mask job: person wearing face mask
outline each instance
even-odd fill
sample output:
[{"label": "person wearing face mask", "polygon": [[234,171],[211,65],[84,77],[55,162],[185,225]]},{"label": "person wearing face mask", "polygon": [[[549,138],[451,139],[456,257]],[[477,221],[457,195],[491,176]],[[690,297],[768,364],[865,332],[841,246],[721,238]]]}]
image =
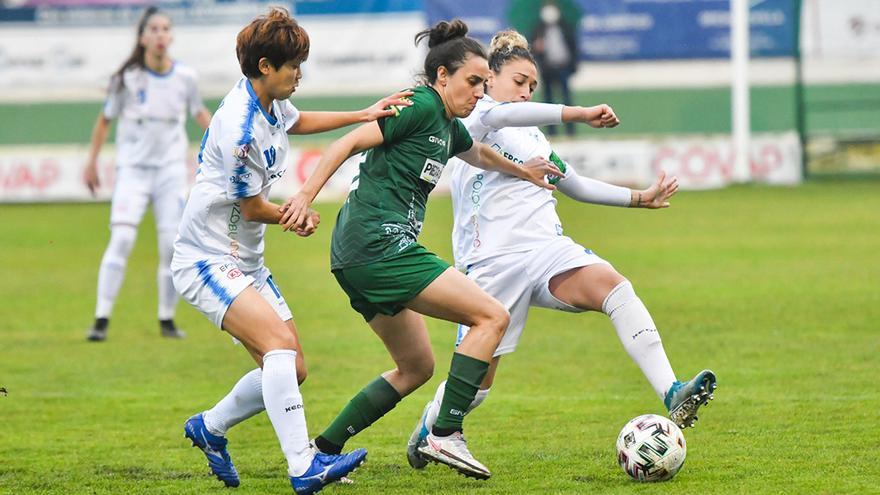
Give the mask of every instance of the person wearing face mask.
[{"label": "person wearing face mask", "polygon": [[[275,7],[252,21],[237,35],[236,52],[243,75],[222,101],[203,138],[198,157],[199,171],[182,216],[171,265],[174,286],[183,298],[244,347],[258,366],[241,377],[229,393],[212,407],[189,418],[184,425],[185,436],[203,452],[213,474],[227,486],[239,486],[240,479],[228,451],[226,433],[236,425],[266,410],[286,460],[288,480],[297,494],[313,494],[357,468],[367,457],[364,449],[333,455],[317,452],[310,446],[300,385],[307,377],[301,346],[291,312],[268,268],[264,264],[264,237],[267,224],[278,224],[284,210],[268,199],[271,186],[286,174],[290,135],[319,133],[359,122],[368,122],[394,114],[391,105],[404,105],[409,92],[396,93],[363,110],[348,112],[323,112],[299,111],[289,100],[301,80],[301,66],[310,52],[309,34],[282,8]],[[292,229],[302,237],[313,234],[320,220],[317,213],[309,209]]]},{"label": "person wearing face mask", "polygon": [[[502,355],[515,352],[532,306],[571,312],[600,311],[608,315],[624,348],[645,375],[659,399],[663,401],[672,419],[681,427],[692,426],[698,409],[711,398],[716,384],[715,374],[706,369],[689,381],[679,383],[668,360],[655,323],[630,282],[598,255],[564,235],[552,192],[472,165],[456,158],[450,164],[454,216],[453,247],[456,265],[481,288],[502,303],[510,315],[509,324],[494,353],[489,369],[466,413],[479,406],[487,397]],[[486,84],[487,92],[464,122],[473,140],[485,144],[516,161],[528,156],[546,156],[559,168],[553,181],[561,193],[581,202],[631,208],[667,208],[678,187],[676,179],[660,174],[655,184],[644,190],[631,190],[581,176],[556,155],[537,126],[564,122],[583,123],[596,128],[616,127],[619,121],[612,108],[605,104],[586,108],[529,102],[538,84],[536,65],[524,37],[514,31],[504,31],[493,37],[488,61],[491,72]],[[412,468],[421,469],[428,463],[419,448],[435,424],[447,391],[445,383],[440,384],[433,400],[426,405],[407,445],[407,458]],[[471,329],[460,325],[458,342],[465,340]]]},{"label": "person wearing face mask", "polygon": [[399,115],[361,126],[330,145],[300,192],[287,201],[284,228],[301,223],[311,203],[327,180],[349,156],[366,151],[347,199],[339,212],[331,243],[331,270],[352,304],[385,345],[396,366],[375,379],[353,397],[331,424],[314,441],[321,452],[338,453],[349,439],[392,410],[401,399],[432,378],[434,358],[423,315],[467,325],[472,329],[452,357],[444,402],[435,425],[420,448],[424,458],[447,465],[470,478],[487,479],[492,473],[472,456],[462,435],[464,411],[474,398],[509,318],[505,309],[470,280],[417,242],[424,220],[428,194],[435,188],[448,159],[456,155],[477,166],[541,188],[554,189],[544,178],[556,169],[543,158],[514,163],[482,143],[474,142],[459,118],[468,116],[482,96],[489,70],[484,50],[479,42],[467,36],[467,25],[459,20],[442,22],[416,35],[416,44],[426,39],[429,48],[424,65],[424,84],[413,89],[412,106],[400,110]]},{"label": "person wearing face mask", "polygon": [[[554,0],[549,0],[543,4],[539,12],[540,20],[532,36],[532,52],[540,70],[544,89],[544,100],[549,103],[556,102],[559,97],[564,105],[572,106],[572,100],[569,84],[569,80],[577,70],[579,55],[577,40],[577,19],[563,19],[561,9]],[[575,133],[574,123],[568,122],[566,126],[566,134],[573,137]],[[548,134],[555,135],[558,128],[554,125],[548,127]]]},{"label": "person wearing face mask", "polygon": [[143,13],[137,26],[137,40],[130,56],[113,75],[104,106],[94,126],[83,181],[94,196],[100,184],[97,166],[98,154],[109,133],[111,120],[118,119],[116,132],[117,166],[111,206],[110,239],[101,261],[98,278],[95,320],[87,335],[88,341],[101,342],[107,338],[110,316],[122,284],[128,259],[134,245],[138,227],[148,206],[152,204],[156,223],[159,260],[157,275],[158,295],[158,318],[161,335],[170,338],[183,338],[185,334],[176,327],[173,320],[178,298],[173,286],[169,267],[173,242],[186,194],[187,182],[186,152],[187,140],[184,125],[188,114],[205,130],[212,115],[203,105],[197,89],[196,71],[170,57],[169,47],[173,40],[171,18],[157,7],[149,7]]}]

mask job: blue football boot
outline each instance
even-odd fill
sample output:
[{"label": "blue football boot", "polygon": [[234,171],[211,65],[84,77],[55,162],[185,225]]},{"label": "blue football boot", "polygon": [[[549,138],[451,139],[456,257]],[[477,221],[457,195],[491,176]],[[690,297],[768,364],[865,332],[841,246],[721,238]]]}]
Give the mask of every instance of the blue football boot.
[{"label": "blue football boot", "polygon": [[367,453],[366,449],[360,448],[346,454],[335,455],[322,453],[317,451],[308,470],[300,476],[290,476],[290,483],[297,495],[309,495],[317,493],[325,486],[339,480],[355,470],[365,461]]},{"label": "blue football boot", "polygon": [[717,386],[715,374],[709,370],[703,370],[688,382],[674,382],[667,393],[664,402],[669,412],[670,419],[681,428],[692,427],[697,419],[696,414],[699,408],[714,398],[713,394]]},{"label": "blue football boot", "polygon": [[420,453],[418,449],[421,444],[425,442],[429,433],[426,423],[426,418],[433,401],[429,401],[425,408],[408,441],[406,452],[408,462],[411,467],[415,469],[423,469],[428,465],[428,460]]},{"label": "blue football boot", "polygon": [[226,438],[211,434],[205,426],[202,412],[189,418],[184,425],[185,437],[191,440],[194,447],[201,449],[207,459],[209,467],[214,475],[228,487],[237,487],[240,483],[240,479],[226,448],[228,442]]}]

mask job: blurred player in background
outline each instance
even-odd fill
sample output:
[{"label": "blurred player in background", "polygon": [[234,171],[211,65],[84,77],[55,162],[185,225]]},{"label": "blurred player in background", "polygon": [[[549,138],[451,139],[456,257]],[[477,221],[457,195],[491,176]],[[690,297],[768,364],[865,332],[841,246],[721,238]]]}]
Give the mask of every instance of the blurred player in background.
[{"label": "blurred player in background", "polygon": [[[383,99],[365,110],[349,112],[300,112],[288,100],[301,79],[300,65],[308,56],[310,44],[307,32],[282,8],[271,8],[268,14],[256,18],[238,34],[236,48],[243,76],[224,98],[202,140],[197,177],[182,218],[171,265],[174,284],[183,297],[220,328],[225,330],[246,348],[258,366],[240,378],[229,393],[212,408],[185,421],[185,436],[202,450],[214,475],[228,486],[239,486],[240,479],[227,450],[226,432],[233,426],[266,410],[287,461],[289,481],[297,494],[311,494],[344,476],[362,463],[367,454],[362,448],[346,455],[327,455],[310,448],[302,397],[298,386],[307,376],[302,350],[290,310],[263,259],[265,224],[278,224],[282,214],[280,206],[267,200],[271,186],[287,172],[288,134],[317,133],[394,114],[391,105],[405,105],[406,91]],[[294,228],[297,234],[308,237],[321,219],[310,209]]]},{"label": "blurred player in background", "polygon": [[162,336],[181,339],[184,335],[173,322],[178,296],[173,286],[169,267],[178,223],[182,213],[187,190],[187,142],[185,123],[187,112],[205,130],[212,116],[204,107],[197,89],[197,77],[192,69],[171,58],[168,49],[173,39],[171,18],[153,6],[143,13],[137,27],[137,39],[133,52],[112,77],[105,105],[94,126],[88,160],[84,174],[84,182],[94,195],[100,184],[97,169],[98,154],[108,135],[111,120],[119,118],[116,134],[117,164],[110,219],[111,238],[100,264],[94,324],[86,337],[91,341],[106,340],[110,316],[124,278],[126,265],[137,235],[137,229],[149,204],[153,205],[158,241],[159,264],[157,276],[158,294],[158,317]]},{"label": "blurred player in background", "polygon": [[[510,314],[510,324],[492,358],[491,366],[467,412],[475,408],[487,397],[501,356],[515,351],[531,306],[571,312],[600,311],[608,314],[628,354],[636,362],[679,427],[692,426],[698,408],[708,401],[715,386],[715,375],[706,369],[689,382],[678,382],[665,353],[657,328],[629,281],[596,254],[564,236],[552,192],[495,172],[482,170],[455,159],[451,183],[454,212],[453,248],[456,264],[474,282],[506,307]],[[537,85],[536,67],[525,38],[515,31],[504,31],[492,38],[486,94],[464,121],[472,138],[518,161],[534,156],[547,156],[559,169],[555,182],[560,192],[580,202],[623,207],[665,208],[678,186],[675,178],[667,180],[663,173],[649,189],[636,191],[581,176],[552,152],[549,142],[536,126],[565,122],[584,123],[597,128],[617,127],[619,120],[607,104],[587,108],[529,102]],[[408,462],[416,469],[423,468],[428,462],[420,451],[441,410],[447,388],[441,382],[434,399],[428,403],[407,445]],[[472,330],[463,325],[459,327],[458,346]]]},{"label": "blurred player in background", "polygon": [[484,479],[491,475],[488,469],[471,455],[461,434],[463,412],[473,400],[508,320],[507,311],[466,277],[418,243],[429,192],[433,190],[449,157],[457,155],[480,167],[511,175],[511,180],[522,180],[553,189],[543,178],[556,169],[543,158],[519,166],[482,144],[473,142],[458,117],[468,116],[484,92],[483,86],[489,71],[485,53],[478,41],[466,36],[468,27],[462,21],[443,22],[416,35],[416,44],[426,38],[429,48],[424,65],[425,85],[414,88],[413,106],[401,109],[399,115],[362,126],[333,143],[325,152],[315,170],[299,192],[286,202],[285,228],[302,223],[317,192],[349,156],[368,150],[346,201],[339,213],[331,242],[331,269],[354,309],[360,313],[383,342],[397,367],[376,378],[355,396],[314,443],[323,452],[338,453],[348,439],[390,411],[403,398],[431,378],[435,363],[423,315],[469,325],[472,332],[462,341],[452,359],[443,409],[423,449],[423,455],[472,477]]}]

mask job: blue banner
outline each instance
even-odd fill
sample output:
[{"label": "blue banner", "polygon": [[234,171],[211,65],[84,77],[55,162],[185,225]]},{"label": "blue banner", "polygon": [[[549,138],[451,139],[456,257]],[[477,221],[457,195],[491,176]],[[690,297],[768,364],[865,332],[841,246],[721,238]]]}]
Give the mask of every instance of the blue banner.
[{"label": "blue banner", "polygon": [[0,23],[21,23],[45,26],[74,25],[114,25],[135,23],[147,5],[156,5],[169,14],[176,24],[213,24],[222,23],[241,24],[255,15],[265,12],[270,5],[280,5],[290,10],[293,15],[381,14],[405,12],[417,12],[422,10],[422,0],[18,0],[7,2],[10,6],[4,6],[4,1],[0,0]]},{"label": "blue banner", "polygon": [[[557,4],[562,11],[561,21],[569,23],[576,30],[579,59],[599,61],[706,58],[728,58],[730,45],[730,0],[558,0]],[[539,12],[544,2],[538,0],[425,0],[425,10],[430,24],[447,19],[460,18],[469,23],[472,35],[487,42],[496,31],[512,26],[530,39],[540,21]],[[798,13],[795,0],[752,0],[750,11],[750,43],[752,57],[784,57],[793,55],[795,46],[795,17]]]}]

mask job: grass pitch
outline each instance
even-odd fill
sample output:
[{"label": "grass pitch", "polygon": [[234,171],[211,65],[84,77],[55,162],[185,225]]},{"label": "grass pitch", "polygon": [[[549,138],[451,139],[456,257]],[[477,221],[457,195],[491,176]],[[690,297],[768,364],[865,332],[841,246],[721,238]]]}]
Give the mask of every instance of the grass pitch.
[{"label": "grass pitch", "polygon": [[[404,444],[423,406],[447,372],[455,325],[429,321],[438,364],[434,379],[348,445],[369,449],[368,463],[355,474],[355,485],[329,487],[326,494],[511,493],[880,493],[880,476],[874,456],[880,443],[880,358],[880,194],[878,182],[810,183],[800,188],[737,187],[720,191],[680,193],[667,211],[641,211],[585,206],[561,198],[559,210],[568,234],[607,259],[631,280],[656,320],[672,363],[681,379],[710,366],[720,378],[716,399],[702,414],[697,428],[685,430],[689,453],[683,470],[671,482],[644,485],[629,481],[616,464],[613,441],[622,425],[637,414],[662,412],[662,404],[622,349],[606,316],[533,310],[519,351],[503,359],[491,396],[465,423],[473,453],[494,471],[488,483],[465,479],[436,464],[419,473],[407,467]],[[155,235],[150,216],[143,223],[105,344],[86,343],[84,333],[91,320],[98,265],[108,237],[106,204],[0,206],[0,241],[5,263],[0,301],[0,384],[9,394],[0,396],[0,494],[182,494],[231,493],[208,474],[202,456],[182,438],[182,423],[189,415],[213,405],[252,364],[246,354],[187,304],[179,306],[178,321],[190,334],[186,341],[161,340],[155,316]],[[310,373],[303,389],[311,434],[317,434],[355,392],[391,364],[380,342],[350,307],[328,271],[328,242],[338,205],[324,203],[322,231],[306,241],[269,228],[266,261],[296,316]],[[283,457],[264,413],[230,431],[230,449],[243,481],[236,494],[290,493]],[[430,207],[422,242],[449,260],[450,201],[437,197]]]}]

